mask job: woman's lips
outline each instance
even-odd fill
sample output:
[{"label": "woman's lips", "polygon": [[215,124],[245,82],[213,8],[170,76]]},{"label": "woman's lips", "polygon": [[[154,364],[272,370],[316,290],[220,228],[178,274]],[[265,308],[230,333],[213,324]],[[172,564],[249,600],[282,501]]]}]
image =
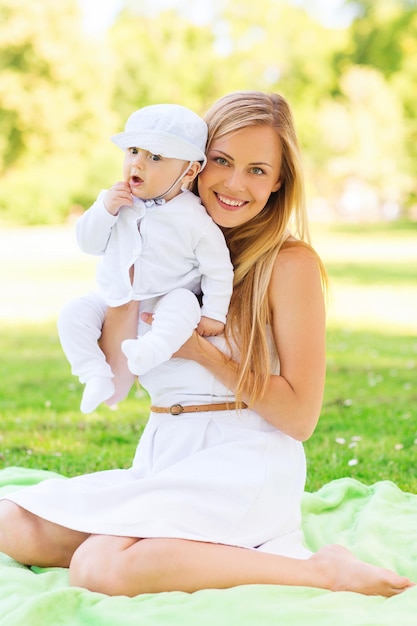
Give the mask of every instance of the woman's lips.
[{"label": "woman's lips", "polygon": [[235,198],[234,198],[215,192],[215,195],[219,204],[227,210],[232,211],[238,210],[244,206],[249,202]]}]

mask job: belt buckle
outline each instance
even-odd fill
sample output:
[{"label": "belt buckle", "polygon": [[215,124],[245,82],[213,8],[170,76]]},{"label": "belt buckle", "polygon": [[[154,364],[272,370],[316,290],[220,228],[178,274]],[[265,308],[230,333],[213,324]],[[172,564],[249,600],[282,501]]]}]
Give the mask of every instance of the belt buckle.
[{"label": "belt buckle", "polygon": [[185,411],[184,410],[183,406],[181,404],[177,403],[178,404],[173,404],[169,409],[170,414],[175,416],[180,414]]}]

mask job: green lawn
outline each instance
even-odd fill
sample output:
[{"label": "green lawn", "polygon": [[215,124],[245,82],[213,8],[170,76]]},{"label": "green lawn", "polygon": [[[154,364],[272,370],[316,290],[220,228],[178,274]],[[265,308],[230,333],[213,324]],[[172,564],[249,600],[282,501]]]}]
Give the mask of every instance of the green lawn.
[{"label": "green lawn", "polygon": [[[332,228],[322,229],[318,247],[328,267],[331,285],[336,294],[359,294],[352,304],[352,316],[356,313],[373,288],[388,297],[390,305],[398,301],[410,302],[405,323],[398,323],[396,309],[382,311],[383,316],[376,324],[362,323],[363,315],[348,320],[335,314],[329,320],[327,385],[321,419],[314,435],[305,445],[308,462],[308,490],[313,491],[332,479],[350,475],[367,484],[386,479],[395,481],[403,490],[417,492],[416,458],[417,454],[417,338],[413,321],[417,324],[416,290],[417,282],[417,233],[416,228],[385,230],[379,232],[361,231],[352,227],[343,231]],[[149,402],[144,391],[136,387],[116,411],[104,406],[87,417],[78,411],[82,388],[72,375],[59,344],[54,321],[23,321],[17,318],[1,320],[0,337],[0,468],[13,465],[53,470],[67,475],[118,467],[128,467],[147,418]],[[28,274],[32,283],[47,284],[49,275],[56,279],[56,266],[46,262],[40,275]],[[369,255],[359,251],[351,262],[348,252],[366,241],[371,243]],[[65,279],[72,284],[80,269],[77,260],[72,271],[66,265]],[[395,250],[397,255],[393,262],[383,250]]]}]

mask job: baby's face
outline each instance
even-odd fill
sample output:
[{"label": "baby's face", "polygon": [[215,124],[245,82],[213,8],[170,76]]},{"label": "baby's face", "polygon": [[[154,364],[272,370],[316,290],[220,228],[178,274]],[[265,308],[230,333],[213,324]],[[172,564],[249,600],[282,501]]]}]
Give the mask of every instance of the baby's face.
[{"label": "baby's face", "polygon": [[[180,159],[168,158],[153,154],[148,151],[135,147],[126,149],[123,170],[124,178],[131,190],[132,195],[144,200],[156,198],[165,194],[174,182],[187,170],[188,162]],[[170,191],[170,193],[164,196],[165,200],[169,200],[176,196],[179,192],[181,187],[181,181]]]}]

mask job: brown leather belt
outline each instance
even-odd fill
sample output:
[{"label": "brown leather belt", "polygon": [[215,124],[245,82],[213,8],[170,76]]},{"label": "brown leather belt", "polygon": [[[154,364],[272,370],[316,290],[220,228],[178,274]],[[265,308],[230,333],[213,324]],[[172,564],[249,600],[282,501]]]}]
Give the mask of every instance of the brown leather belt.
[{"label": "brown leather belt", "polygon": [[151,411],[155,413],[168,413],[172,415],[178,415],[184,413],[198,412],[221,411],[241,409],[245,409],[249,407],[245,403],[241,403],[240,408],[235,401],[229,403],[219,403],[196,405],[189,405],[183,406],[179,403],[171,405],[170,407],[151,406]]}]

